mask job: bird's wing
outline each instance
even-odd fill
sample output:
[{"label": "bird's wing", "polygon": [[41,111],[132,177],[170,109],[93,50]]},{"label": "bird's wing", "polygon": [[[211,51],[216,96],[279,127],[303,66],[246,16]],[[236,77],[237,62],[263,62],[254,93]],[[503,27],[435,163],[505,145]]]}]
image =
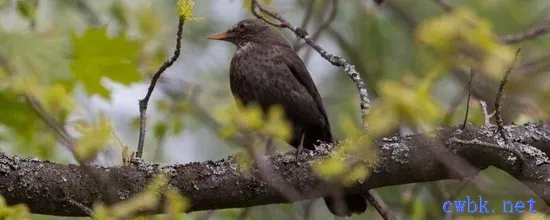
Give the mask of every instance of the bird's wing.
[{"label": "bird's wing", "polygon": [[304,86],[310,95],[316,103],[320,111],[323,115],[325,119],[328,131],[330,132],[330,126],[327,114],[324,108],[323,102],[311,76],[308,71],[304,64],[299,56],[292,51],[284,54],[288,56],[280,56],[284,61],[285,65],[289,68],[293,75],[300,83],[300,84]]}]

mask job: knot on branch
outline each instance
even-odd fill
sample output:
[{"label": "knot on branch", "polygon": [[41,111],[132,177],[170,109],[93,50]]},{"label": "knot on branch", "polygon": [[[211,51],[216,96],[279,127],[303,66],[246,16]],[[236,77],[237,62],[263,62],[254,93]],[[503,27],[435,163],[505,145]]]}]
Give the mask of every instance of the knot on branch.
[{"label": "knot on branch", "polygon": [[148,108],[147,107],[148,103],[144,100],[146,99],[139,99],[139,108],[144,110]]},{"label": "knot on branch", "polygon": [[307,38],[305,37],[309,36],[309,34],[305,29],[301,28],[296,28],[295,33],[298,37],[303,38]]}]

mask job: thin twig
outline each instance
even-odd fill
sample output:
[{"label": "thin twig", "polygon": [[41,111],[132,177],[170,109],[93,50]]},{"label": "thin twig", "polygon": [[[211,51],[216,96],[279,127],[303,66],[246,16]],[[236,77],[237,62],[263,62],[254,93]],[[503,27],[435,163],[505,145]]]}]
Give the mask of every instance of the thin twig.
[{"label": "thin twig", "polygon": [[519,54],[522,48],[518,48],[516,51],[514,58],[512,62],[509,67],[505,73],[503,78],[499,86],[498,91],[496,95],[494,106],[495,108],[495,116],[496,122],[498,129],[498,131],[505,142],[505,143],[511,147],[511,143],[507,136],[506,137],[506,133],[504,129],[504,123],[501,114],[501,106],[503,94],[504,87],[506,84],[508,80],[508,76],[509,76],[517,60]]},{"label": "thin twig", "polygon": [[[521,64],[521,66],[519,66],[515,69],[529,69],[533,67],[531,66],[540,66],[542,62],[543,63],[549,63],[548,60],[550,60],[550,54],[545,54],[529,60],[524,60]],[[525,71],[528,72],[529,72],[529,70]]]},{"label": "thin twig", "polygon": [[[317,30],[311,37],[312,41],[317,42],[322,32],[326,30],[330,27],[330,25],[335,19],[337,15],[338,9],[338,0],[332,0],[332,8],[329,17],[321,25]],[[306,63],[309,61],[313,48],[309,46],[304,56],[304,62]],[[301,47],[307,45],[307,43],[303,43],[297,47]]]},{"label": "thin twig", "polygon": [[[550,33],[550,20],[546,20],[542,25],[532,28],[520,33],[504,35],[505,36],[496,36],[496,39],[500,41],[505,44],[513,44],[521,42],[526,40],[530,40],[541,36]],[[437,4],[444,10],[447,12],[450,12],[454,10],[454,6],[445,0],[432,0]]]},{"label": "thin twig", "polygon": [[383,219],[387,220],[392,219],[394,219],[389,211],[389,209],[382,199],[378,194],[378,193],[371,189],[365,195],[366,198],[372,206],[376,209]]},{"label": "thin twig", "polygon": [[472,69],[470,72],[470,76],[468,84],[468,95],[466,105],[466,110],[464,120],[462,127],[462,129],[465,129],[466,127],[469,113],[470,105],[470,101],[472,93],[471,91],[472,87],[472,83],[474,75],[474,71]]},{"label": "thin twig", "polygon": [[79,208],[84,211],[87,215],[91,217],[94,216],[94,211],[88,207],[87,207],[84,205],[70,198],[67,198],[67,201],[73,205]]},{"label": "thin twig", "polygon": [[164,62],[164,63],[157,71],[153,76],[147,92],[145,97],[139,100],[140,120],[140,127],[138,145],[138,149],[136,153],[136,158],[141,158],[143,150],[146,130],[146,112],[149,100],[155,87],[158,80],[163,72],[168,68],[173,65],[173,64],[178,58],[180,54],[181,48],[181,41],[182,37],[183,27],[185,20],[181,17],[180,17],[178,25],[176,45],[173,55],[169,60]]},{"label": "thin twig", "polygon": [[453,10],[454,8],[454,6],[453,6],[445,0],[433,0],[433,1],[446,11],[449,12]]},{"label": "thin twig", "polygon": [[449,141],[456,143],[463,144],[477,145],[481,146],[488,147],[500,150],[507,151],[514,154],[519,158],[523,158],[523,155],[515,148],[511,147],[511,145],[503,146],[496,144],[489,143],[481,141],[477,139],[469,140],[461,140],[455,137],[449,139]]},{"label": "thin twig", "polygon": [[[345,71],[348,75],[354,82],[356,86],[359,91],[360,101],[361,114],[363,122],[362,126],[364,130],[368,129],[367,125],[365,122],[366,117],[370,108],[370,101],[368,97],[368,92],[364,83],[359,74],[356,70],[354,65],[344,58],[329,53],[312,40],[310,36],[307,31],[291,24],[283,18],[277,13],[271,11],[267,9],[261,4],[256,0],[252,0],[252,10],[255,16],[261,19],[274,26],[282,28],[286,28],[292,31],[299,37],[305,40],[307,44],[314,48],[323,58],[330,62],[333,66],[343,67]],[[272,22],[265,18],[261,15],[255,10],[256,8],[274,18],[280,22],[279,24]]]},{"label": "thin twig", "polygon": [[521,66],[515,68],[517,73],[518,71],[518,75],[524,75],[527,80],[533,80],[533,78],[538,79],[533,76],[540,76],[541,74],[545,74],[550,68],[550,54],[546,54],[546,55],[541,56],[528,61],[523,61]]},{"label": "thin twig", "polygon": [[542,35],[546,34],[550,32],[550,20],[548,20],[542,25],[541,26],[532,28],[522,33],[505,35],[500,37],[501,41],[502,41],[507,44],[512,44],[536,38]]},{"label": "thin twig", "polygon": [[[306,2],[306,11],[303,19],[301,25],[301,27],[305,29],[308,25],[311,20],[313,13],[314,0],[309,0],[307,4]],[[292,46],[294,48],[294,52],[298,52],[299,51],[298,47],[299,41],[299,39],[296,39]]]},{"label": "thin twig", "polygon": [[269,137],[268,138],[266,145],[266,150],[265,154],[269,156],[275,155],[276,153],[276,146],[275,146],[273,138]]},{"label": "thin twig", "polygon": [[[332,0],[332,6],[329,16],[319,27],[311,36],[312,41],[316,41],[318,39],[322,32],[329,28],[331,24],[335,19],[337,15],[339,3],[338,0]],[[300,50],[303,46],[307,45],[307,43],[306,43],[296,46],[295,51],[296,51]],[[303,30],[304,29],[306,28],[302,26]]]},{"label": "thin twig", "polygon": [[25,98],[31,107],[31,108],[44,122],[49,127],[53,130],[58,137],[60,142],[66,147],[68,148],[72,148],[73,147],[74,139],[70,136],[62,125],[52,116],[45,111],[42,107],[39,102],[32,97],[28,95],[25,95]]}]

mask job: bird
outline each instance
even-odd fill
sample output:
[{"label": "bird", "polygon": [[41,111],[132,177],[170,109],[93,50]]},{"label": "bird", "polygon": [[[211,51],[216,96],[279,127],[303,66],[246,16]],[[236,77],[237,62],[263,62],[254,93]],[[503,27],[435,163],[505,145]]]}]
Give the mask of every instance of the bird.
[{"label": "bird", "polygon": [[[281,33],[271,27],[261,19],[244,19],[235,24],[226,31],[209,35],[206,39],[230,42],[236,46],[236,50],[230,62],[229,76],[230,88],[233,96],[246,106],[252,103],[259,104],[265,113],[271,106],[278,105],[284,109],[286,119],[290,122],[292,129],[292,134],[288,143],[299,151],[302,147],[309,150],[315,150],[316,143],[322,142],[329,143],[334,143],[328,118],[320,95],[309,72],[300,57],[293,51],[291,46]],[[335,197],[327,196],[323,198],[330,212],[339,217],[350,216],[354,213],[360,214],[366,211],[367,206],[366,199],[359,193],[344,193],[341,198],[345,207],[341,205]]]}]

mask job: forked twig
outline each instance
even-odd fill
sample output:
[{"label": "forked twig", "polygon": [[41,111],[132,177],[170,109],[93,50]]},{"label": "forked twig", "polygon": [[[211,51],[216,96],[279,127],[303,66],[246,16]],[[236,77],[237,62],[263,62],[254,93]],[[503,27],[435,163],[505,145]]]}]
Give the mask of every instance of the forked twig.
[{"label": "forked twig", "polygon": [[480,104],[483,112],[484,118],[484,125],[485,127],[489,127],[490,125],[490,119],[494,114],[494,112],[493,112],[490,114],[488,113],[487,106],[486,102],[482,100],[480,100]]},{"label": "forked twig", "polygon": [[498,131],[505,142],[511,148],[511,144],[509,140],[506,135],[504,128],[504,123],[501,114],[501,106],[503,94],[504,87],[506,84],[508,80],[508,76],[509,76],[517,60],[519,54],[522,48],[518,48],[516,51],[514,58],[512,62],[509,67],[505,73],[503,78],[499,86],[498,91],[496,95],[494,106],[495,108],[495,116],[496,122],[498,129]]}]

